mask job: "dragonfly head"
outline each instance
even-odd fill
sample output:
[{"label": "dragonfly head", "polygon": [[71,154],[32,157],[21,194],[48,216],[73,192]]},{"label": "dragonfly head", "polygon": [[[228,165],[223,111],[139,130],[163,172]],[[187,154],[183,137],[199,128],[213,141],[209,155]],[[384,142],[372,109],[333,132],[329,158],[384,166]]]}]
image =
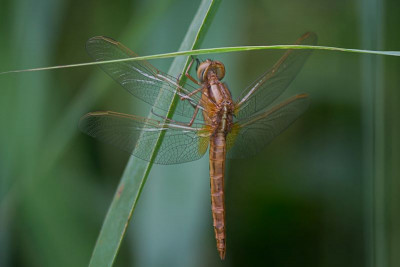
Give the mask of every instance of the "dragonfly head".
[{"label": "dragonfly head", "polygon": [[202,82],[206,81],[208,78],[209,73],[213,73],[217,76],[218,80],[222,80],[225,74],[225,68],[223,63],[219,61],[216,61],[208,59],[207,60],[200,63],[197,68],[197,73],[198,79]]}]

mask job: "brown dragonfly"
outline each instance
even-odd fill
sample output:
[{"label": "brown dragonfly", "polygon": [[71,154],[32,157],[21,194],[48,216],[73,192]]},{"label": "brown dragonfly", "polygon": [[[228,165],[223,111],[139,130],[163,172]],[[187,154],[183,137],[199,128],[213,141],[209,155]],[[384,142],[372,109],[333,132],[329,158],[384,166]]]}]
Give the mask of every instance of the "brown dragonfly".
[{"label": "brown dragonfly", "polygon": [[[227,85],[221,82],[225,74],[225,68],[222,62],[208,59],[202,62],[197,60],[197,80],[189,74],[193,59],[185,75],[198,87],[191,86],[188,82],[184,87],[178,84],[178,79],[160,71],[146,61],[129,61],[100,65],[103,70],[133,95],[153,106],[153,112],[160,119],[152,119],[110,111],[91,112],[81,118],[80,129],[89,135],[127,151],[139,158],[150,162],[152,156],[151,149],[155,144],[161,131],[165,133],[163,141],[154,160],[158,164],[177,164],[196,160],[202,157],[209,146],[209,156],[212,216],[217,248],[221,259],[225,259],[226,247],[226,233],[224,191],[224,171],[226,158],[241,158],[253,156],[298,118],[308,107],[307,95],[301,93],[276,104],[275,100],[281,95],[295,77],[310,54],[312,50],[288,50],[274,66],[244,90],[236,101],[233,100]],[[122,44],[108,37],[94,37],[87,41],[87,51],[97,61],[111,60],[138,56]],[[180,96],[173,119],[169,119],[159,113],[167,111],[175,93]],[[317,37],[312,33],[306,33],[295,42],[300,45],[316,45]]]}]

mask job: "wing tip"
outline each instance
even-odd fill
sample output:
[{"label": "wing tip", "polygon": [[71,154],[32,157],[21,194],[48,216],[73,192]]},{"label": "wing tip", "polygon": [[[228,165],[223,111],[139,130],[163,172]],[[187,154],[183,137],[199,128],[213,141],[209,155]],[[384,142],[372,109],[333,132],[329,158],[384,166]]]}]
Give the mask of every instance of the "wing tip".
[{"label": "wing tip", "polygon": [[90,112],[82,116],[79,120],[78,127],[81,131],[86,132],[85,129],[86,124],[87,126],[87,119],[91,117],[100,116],[108,115],[110,113],[107,111],[97,111],[93,112]]},{"label": "wing tip", "polygon": [[316,45],[318,41],[318,37],[316,33],[311,31],[309,31],[305,33],[296,41],[296,44],[305,44],[302,42],[306,41],[306,43],[309,43],[313,45]]},{"label": "wing tip", "polygon": [[93,111],[95,112],[90,112],[81,117],[81,119],[86,117],[93,116],[108,115],[109,113],[109,111]]},{"label": "wing tip", "polygon": [[87,42],[93,41],[96,40],[102,40],[107,41],[113,43],[119,43],[118,41],[110,37],[106,36],[96,36],[89,38]]},{"label": "wing tip", "polygon": [[104,36],[96,36],[89,38],[86,42],[85,46],[86,50],[90,56],[94,58],[94,57],[91,52],[91,47],[92,45],[96,46],[96,43],[99,41],[103,41],[109,43],[113,45],[119,45],[120,43],[114,39],[110,37]]},{"label": "wing tip", "polygon": [[294,97],[297,99],[308,98],[309,96],[309,94],[305,93],[300,93],[302,94],[298,94]]},{"label": "wing tip", "polygon": [[306,103],[305,106],[306,106],[305,110],[310,105],[310,101],[309,94],[305,93],[300,93],[302,94],[298,94],[294,96],[294,100],[298,100]]}]

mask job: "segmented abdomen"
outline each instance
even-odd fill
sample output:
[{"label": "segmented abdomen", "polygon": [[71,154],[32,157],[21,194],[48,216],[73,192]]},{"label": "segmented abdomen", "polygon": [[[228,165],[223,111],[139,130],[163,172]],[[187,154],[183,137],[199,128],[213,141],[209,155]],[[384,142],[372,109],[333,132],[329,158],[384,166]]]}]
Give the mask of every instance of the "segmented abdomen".
[{"label": "segmented abdomen", "polygon": [[226,148],[225,135],[222,133],[216,133],[215,136],[211,137],[210,144],[209,165],[210,163],[210,176],[211,198],[211,202],[213,221],[214,228],[217,245],[217,249],[219,253],[221,259],[225,259],[226,243],[225,214],[224,189],[224,180],[225,164]]}]

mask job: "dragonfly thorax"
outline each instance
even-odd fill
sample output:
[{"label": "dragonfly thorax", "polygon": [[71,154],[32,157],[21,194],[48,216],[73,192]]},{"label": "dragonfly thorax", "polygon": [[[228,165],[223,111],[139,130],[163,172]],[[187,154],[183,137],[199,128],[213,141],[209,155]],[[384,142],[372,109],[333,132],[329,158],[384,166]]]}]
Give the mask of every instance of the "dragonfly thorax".
[{"label": "dragonfly thorax", "polygon": [[231,101],[223,101],[219,107],[219,109],[215,116],[213,120],[215,132],[213,133],[224,133],[224,135],[227,135],[231,130],[233,122],[233,105]]}]

